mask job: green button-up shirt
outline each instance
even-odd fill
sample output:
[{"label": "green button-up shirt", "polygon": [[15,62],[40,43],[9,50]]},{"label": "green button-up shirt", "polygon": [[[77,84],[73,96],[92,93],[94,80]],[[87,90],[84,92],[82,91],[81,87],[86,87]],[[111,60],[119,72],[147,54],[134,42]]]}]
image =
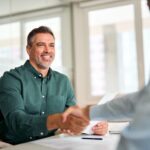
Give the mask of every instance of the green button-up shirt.
[{"label": "green button-up shirt", "polygon": [[16,144],[45,137],[47,136],[54,135],[54,131],[47,131],[46,124],[47,116],[51,114],[59,113],[63,112],[68,107],[76,104],[74,93],[72,89],[71,85],[68,79],[65,75],[49,69],[48,76],[44,77],[39,73],[30,65],[28,60],[24,65],[4,73],[0,80],[0,110],[2,115],[4,119],[0,124],[3,128],[1,135],[1,138],[5,141],[14,144]]}]

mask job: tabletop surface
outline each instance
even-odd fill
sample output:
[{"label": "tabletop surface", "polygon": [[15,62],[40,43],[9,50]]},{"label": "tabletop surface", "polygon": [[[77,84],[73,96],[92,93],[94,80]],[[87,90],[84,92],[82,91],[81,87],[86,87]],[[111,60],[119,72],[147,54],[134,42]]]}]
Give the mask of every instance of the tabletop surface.
[{"label": "tabletop surface", "polygon": [[[119,139],[119,134],[108,134],[104,136],[82,135],[78,136],[72,136],[62,135],[63,134],[59,135],[42,139],[31,142],[26,143],[17,145],[15,146],[11,146],[4,149],[7,150],[35,150],[33,149],[40,150],[84,150],[82,149],[91,150],[97,150],[101,149],[106,150],[115,150],[117,146]],[[87,137],[90,138],[95,138],[93,139],[87,139]]]}]

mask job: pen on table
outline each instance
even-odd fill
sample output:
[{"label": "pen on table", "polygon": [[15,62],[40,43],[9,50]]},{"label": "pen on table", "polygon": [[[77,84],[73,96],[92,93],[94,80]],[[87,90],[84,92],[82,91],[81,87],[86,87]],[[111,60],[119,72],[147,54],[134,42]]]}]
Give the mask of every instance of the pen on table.
[{"label": "pen on table", "polygon": [[86,137],[82,137],[82,139],[93,140],[102,140],[102,138],[98,138]]}]

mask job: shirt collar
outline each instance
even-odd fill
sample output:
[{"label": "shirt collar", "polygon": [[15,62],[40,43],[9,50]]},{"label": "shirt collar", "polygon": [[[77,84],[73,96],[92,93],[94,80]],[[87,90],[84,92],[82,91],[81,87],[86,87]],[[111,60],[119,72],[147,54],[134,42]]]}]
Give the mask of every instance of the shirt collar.
[{"label": "shirt collar", "polygon": [[[38,77],[43,78],[41,73],[40,73],[30,64],[29,60],[27,60],[24,65],[26,69],[27,68],[34,76]],[[46,78],[50,79],[52,70],[53,69],[49,68],[48,73],[46,77]]]}]

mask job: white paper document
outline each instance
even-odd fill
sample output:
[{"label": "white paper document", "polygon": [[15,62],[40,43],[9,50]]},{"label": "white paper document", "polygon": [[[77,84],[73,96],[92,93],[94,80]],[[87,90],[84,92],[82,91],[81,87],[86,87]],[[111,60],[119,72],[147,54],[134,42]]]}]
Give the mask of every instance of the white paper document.
[{"label": "white paper document", "polygon": [[129,122],[109,122],[109,133],[112,134],[120,134],[129,124]]},{"label": "white paper document", "polygon": [[100,105],[108,102],[114,99],[118,94],[119,93],[116,92],[112,93],[108,93],[102,97],[98,103],[98,105]]},{"label": "white paper document", "polygon": [[89,134],[93,134],[92,127],[93,127],[99,122],[101,121],[90,121],[90,123],[85,129],[82,133]]}]

